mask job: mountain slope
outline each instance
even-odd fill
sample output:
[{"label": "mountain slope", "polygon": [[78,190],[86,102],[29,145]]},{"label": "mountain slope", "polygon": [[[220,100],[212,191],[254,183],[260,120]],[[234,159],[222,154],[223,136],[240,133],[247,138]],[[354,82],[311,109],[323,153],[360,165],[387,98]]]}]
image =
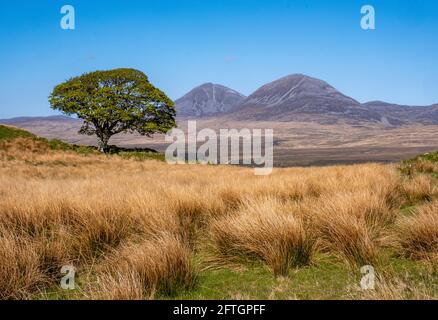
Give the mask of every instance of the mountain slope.
[{"label": "mountain slope", "polygon": [[360,105],[357,101],[340,93],[334,88],[323,81],[300,74],[294,74],[282,78],[267,84],[258,89],[245,100],[241,105],[252,104],[275,105],[280,105],[301,100],[307,98],[318,98],[331,99],[347,105]]},{"label": "mountain slope", "polygon": [[424,124],[438,124],[438,104],[436,104],[429,107],[425,107],[425,109],[424,110],[420,110],[413,118],[414,121],[420,122]]},{"label": "mountain slope", "polygon": [[392,119],[383,119],[379,113],[364,107],[357,101],[341,93],[324,81],[300,74],[290,75],[267,84],[257,90],[238,105],[235,112],[231,116],[240,120],[259,120],[268,121],[272,120],[281,121],[314,121],[322,123],[335,123],[341,120],[354,123],[369,122],[397,122]]},{"label": "mountain slope", "polygon": [[210,83],[206,83],[195,88],[179,99],[175,101],[175,105],[178,115],[183,116],[210,116],[231,111],[231,110],[245,98],[245,96],[234,90],[221,85]]},{"label": "mountain slope", "polygon": [[380,101],[371,101],[362,105],[369,109],[379,113],[384,116],[399,119],[400,121],[413,123],[432,124],[438,124],[438,105],[426,106],[412,106],[393,104]]}]

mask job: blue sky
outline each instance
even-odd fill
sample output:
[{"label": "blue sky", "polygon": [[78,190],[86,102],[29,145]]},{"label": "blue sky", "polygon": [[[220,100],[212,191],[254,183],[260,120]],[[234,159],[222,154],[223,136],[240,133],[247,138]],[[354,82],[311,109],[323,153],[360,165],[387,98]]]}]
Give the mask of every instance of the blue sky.
[{"label": "blue sky", "polygon": [[[422,105],[438,103],[438,1],[432,0],[312,0],[131,0],[33,0],[16,0],[0,2],[0,118],[56,114],[49,107],[47,98],[54,86],[70,77],[94,70],[127,67],[140,69],[148,75],[152,83],[167,93],[171,98],[176,99],[194,87],[205,82],[214,82],[228,86],[247,95],[263,84],[292,73],[303,73],[325,80],[344,93],[360,101],[379,100],[403,104]],[[366,4],[374,5],[376,12],[376,30],[366,32],[360,28],[360,8]],[[60,8],[67,3],[76,8],[76,30],[60,29]]]}]

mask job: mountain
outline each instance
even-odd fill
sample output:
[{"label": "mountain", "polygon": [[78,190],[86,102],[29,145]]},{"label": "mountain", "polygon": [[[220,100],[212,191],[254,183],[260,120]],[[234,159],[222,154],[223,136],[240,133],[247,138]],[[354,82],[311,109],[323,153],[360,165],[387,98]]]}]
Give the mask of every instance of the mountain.
[{"label": "mountain", "polygon": [[250,95],[242,104],[243,105],[249,104],[276,105],[290,104],[292,102],[296,104],[308,98],[318,101],[317,99],[331,100],[339,102],[343,105],[359,105],[359,102],[342,94],[324,81],[300,74],[293,74],[274,81],[263,86]]},{"label": "mountain", "polygon": [[434,124],[438,124],[438,104],[430,106],[413,106],[393,104],[381,101],[373,101],[362,104],[369,109],[379,113],[386,117],[390,117],[398,119],[401,121],[408,123]]},{"label": "mountain", "polygon": [[363,106],[357,101],[341,93],[324,81],[300,74],[293,74],[264,85],[241,102],[230,114],[233,118],[240,120],[285,121],[311,121],[325,124],[336,123],[341,120],[355,124],[366,122],[381,122],[395,124],[399,121],[390,117],[384,117],[380,114]]},{"label": "mountain", "polygon": [[381,101],[373,101],[362,104],[354,99],[343,94],[324,81],[301,74],[293,74],[264,85],[247,97],[234,90],[218,84],[207,83],[195,88],[175,102],[178,116],[199,118],[200,117],[220,117],[226,120],[249,121],[310,122],[326,124],[346,123],[352,125],[364,125],[372,123],[395,126],[412,123],[427,124],[438,124],[438,105],[428,106],[409,106],[393,104]]},{"label": "mountain", "polygon": [[424,124],[433,124],[437,125],[438,123],[438,104],[436,104],[429,107],[426,107],[415,115],[413,118],[414,121],[420,122]]},{"label": "mountain", "polygon": [[195,88],[179,99],[175,101],[175,105],[178,115],[183,116],[197,116],[195,117],[210,116],[228,112],[230,111],[245,98],[245,96],[234,90],[218,84],[206,83]]}]

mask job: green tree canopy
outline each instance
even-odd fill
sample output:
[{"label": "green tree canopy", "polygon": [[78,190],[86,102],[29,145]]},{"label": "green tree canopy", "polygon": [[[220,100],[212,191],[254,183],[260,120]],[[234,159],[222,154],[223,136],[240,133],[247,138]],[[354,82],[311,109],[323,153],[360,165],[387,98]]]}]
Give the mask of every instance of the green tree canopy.
[{"label": "green tree canopy", "polygon": [[49,99],[52,109],[58,110],[67,115],[75,115],[85,121],[78,133],[97,136],[99,144],[99,150],[107,153],[109,139],[117,133],[136,132],[142,135],[149,136],[155,133],[165,133],[175,126],[175,111],[173,102],[161,91],[152,85],[145,74],[140,71],[132,69],[115,69],[115,70],[91,72],[71,79],[55,87]]}]

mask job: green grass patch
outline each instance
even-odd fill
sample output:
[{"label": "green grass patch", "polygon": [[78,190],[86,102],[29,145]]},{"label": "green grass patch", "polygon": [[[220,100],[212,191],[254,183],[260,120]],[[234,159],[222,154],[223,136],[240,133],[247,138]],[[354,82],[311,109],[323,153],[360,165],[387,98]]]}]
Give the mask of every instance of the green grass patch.
[{"label": "green grass patch", "polygon": [[83,146],[72,144],[67,143],[57,139],[54,139],[50,140],[46,140],[51,150],[68,151],[72,151],[81,154],[86,155],[95,153],[99,153],[98,152],[95,147],[89,146]]},{"label": "green grass patch", "polygon": [[426,153],[418,156],[412,159],[401,161],[399,168],[400,172],[404,175],[410,177],[414,176],[415,174],[420,173],[428,174],[435,178],[438,178],[437,163],[438,165],[438,152],[433,152],[429,153]]},{"label": "green grass patch", "polygon": [[37,136],[36,136],[29,132],[21,129],[9,126],[1,125],[0,126],[0,140],[11,140],[22,137],[23,138],[32,138],[37,139]]},{"label": "green grass patch", "polygon": [[400,209],[401,214],[404,216],[411,216],[415,213],[416,209],[416,205],[408,204],[407,205],[403,205]]},{"label": "green grass patch", "polygon": [[217,299],[221,300],[228,299],[278,299],[282,300],[299,299],[342,299],[349,295],[348,285],[355,282],[360,283],[355,279],[361,274],[353,275],[345,264],[337,260],[323,257],[317,264],[307,267],[290,269],[288,275],[283,277],[275,277],[269,269],[262,264],[253,264],[240,268],[229,268],[206,270],[199,273],[197,283],[191,291],[180,291],[173,297],[159,296],[158,299],[163,298],[190,300],[195,299]]},{"label": "green grass patch", "polygon": [[118,156],[124,159],[130,159],[140,161],[149,160],[153,160],[164,161],[165,159],[164,154],[160,153],[153,149],[147,148],[125,148],[112,145],[109,150],[109,154]]},{"label": "green grass patch", "polygon": [[402,161],[402,163],[407,164],[412,164],[418,162],[425,161],[430,162],[434,162],[434,163],[438,162],[438,152],[434,152],[430,153],[426,153],[421,155],[419,155],[412,159]]},{"label": "green grass patch", "polygon": [[[198,275],[196,284],[191,289],[179,289],[173,295],[158,294],[155,299],[197,300],[258,299],[265,300],[269,299],[280,300],[328,300],[359,299],[363,296],[364,292],[360,290],[360,281],[363,275],[357,270],[352,270],[344,263],[332,257],[321,254],[314,265],[307,267],[291,269],[288,275],[283,277],[274,277],[271,271],[262,264],[253,264],[244,268],[226,268],[206,270],[201,271]],[[434,295],[438,297],[438,276],[425,266],[423,262],[409,260],[404,258],[390,257],[386,264],[376,267],[376,282],[381,277],[391,280],[399,280],[404,284],[408,285],[407,292],[414,288],[428,288]],[[64,290],[57,284],[35,295],[34,299],[57,300],[84,299],[83,289],[86,279],[82,278],[79,271],[75,290]]]},{"label": "green grass patch", "polygon": [[124,159],[131,159],[139,161],[150,160],[165,161],[165,157],[164,154],[156,152],[144,151],[123,151],[117,154],[117,155]]}]

